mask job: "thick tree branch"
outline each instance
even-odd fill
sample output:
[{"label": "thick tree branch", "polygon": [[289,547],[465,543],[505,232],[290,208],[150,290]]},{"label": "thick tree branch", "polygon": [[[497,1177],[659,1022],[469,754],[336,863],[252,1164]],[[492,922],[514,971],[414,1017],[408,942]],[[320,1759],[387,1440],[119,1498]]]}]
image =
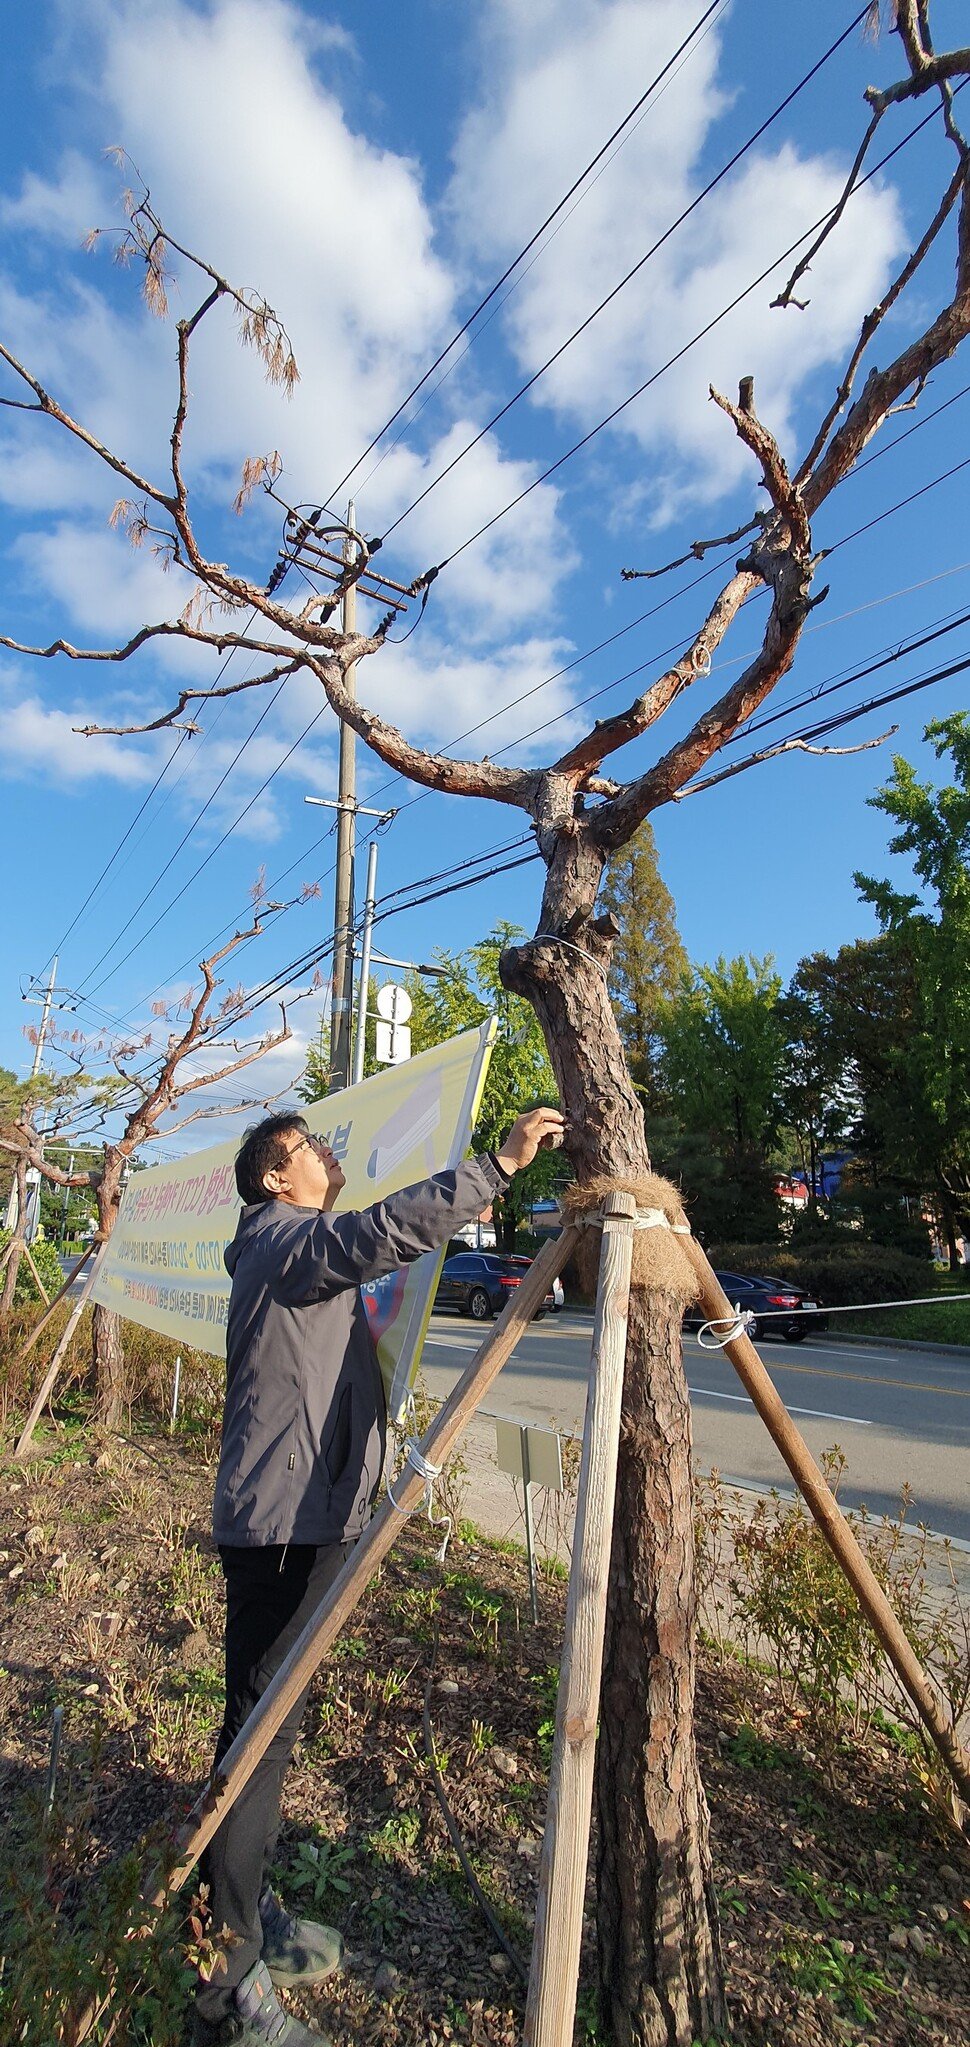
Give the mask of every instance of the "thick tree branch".
[{"label": "thick tree branch", "polygon": [[596,722],[594,729],[557,761],[555,772],[578,777],[584,784],[609,754],[643,734],[697,678],[709,675],[712,657],[744,602],[762,584],[758,574],[739,570],[719,595],[700,630],[680,661],[643,692],[628,709],[606,720]]},{"label": "thick tree branch", "polygon": [[922,58],[916,70],[910,77],[884,89],[871,87],[866,89],[865,98],[873,109],[875,118],[881,117],[888,107],[918,96],[970,71],[970,46]]},{"label": "thick tree branch", "polygon": [[349,724],[386,765],[424,786],[444,793],[485,797],[533,812],[539,777],[532,771],[504,768],[489,760],[467,762],[428,752],[412,745],[398,729],[358,702],[346,686],[342,661],[322,659],[308,652],[304,662],[320,680],[336,716]]}]

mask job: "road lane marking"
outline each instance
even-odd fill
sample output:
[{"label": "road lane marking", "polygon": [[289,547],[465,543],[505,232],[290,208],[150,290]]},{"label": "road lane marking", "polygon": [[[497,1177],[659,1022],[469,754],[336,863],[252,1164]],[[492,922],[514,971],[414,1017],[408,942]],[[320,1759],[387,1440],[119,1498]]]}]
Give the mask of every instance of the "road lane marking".
[{"label": "road lane marking", "polygon": [[831,1370],[827,1368],[791,1364],[772,1359],[769,1363],[763,1360],[767,1369],[771,1371],[832,1378],[848,1383],[893,1387],[898,1389],[940,1394],[945,1396],[970,1399],[970,1389],[942,1387],[934,1383],[922,1381],[917,1382],[903,1381],[893,1378]]},{"label": "road lane marking", "polygon": [[[806,1376],[821,1376],[847,1383],[895,1388],[970,1400],[970,1389],[945,1387],[932,1382],[921,1381],[915,1382],[877,1375],[854,1373],[772,1359],[764,1362],[767,1370]],[[435,1346],[463,1349],[471,1347],[474,1339],[455,1336],[429,1337],[425,1338],[425,1348]],[[570,1341],[586,1341],[585,1332],[561,1330],[559,1336]],[[697,1349],[689,1353],[692,1361],[704,1354]],[[546,1330],[545,1335],[554,1333]]]},{"label": "road lane marking", "polygon": [[[791,1413],[831,1420],[862,1426],[872,1426],[873,1422],[869,1419],[822,1411],[792,1405],[788,1410]],[[728,1394],[702,1387],[689,1386],[692,1394],[744,1405],[754,1410],[749,1396]]]}]

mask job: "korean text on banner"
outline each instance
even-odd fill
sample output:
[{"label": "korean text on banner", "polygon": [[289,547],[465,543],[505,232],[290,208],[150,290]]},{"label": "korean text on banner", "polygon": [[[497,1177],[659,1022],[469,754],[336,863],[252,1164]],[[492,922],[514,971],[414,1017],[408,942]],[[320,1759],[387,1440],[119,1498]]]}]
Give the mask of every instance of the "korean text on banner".
[{"label": "korean text on banner", "polygon": [[[229,1286],[222,1255],[236,1228],[240,1205],[233,1178],[237,1140],[134,1175],[126,1189],[117,1223],[102,1256],[92,1298],[122,1316],[211,1355],[224,1355]],[[496,1026],[493,1021],[300,1111],[312,1132],[324,1135],[343,1165],[347,1180],[336,1207],[341,1210],[366,1208],[400,1188],[459,1163],[467,1151],[480,1102]],[[363,1298],[376,1340],[392,1418],[398,1418],[415,1377],[444,1253],[442,1249],[363,1289]]]}]

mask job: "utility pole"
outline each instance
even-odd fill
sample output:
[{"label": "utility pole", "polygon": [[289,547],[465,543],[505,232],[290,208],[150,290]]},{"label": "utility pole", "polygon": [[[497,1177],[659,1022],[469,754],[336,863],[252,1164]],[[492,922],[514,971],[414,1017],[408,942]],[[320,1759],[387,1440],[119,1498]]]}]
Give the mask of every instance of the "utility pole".
[{"label": "utility pole", "polygon": [[55,985],[58,959],[55,955],[51,968],[47,986],[43,998],[31,995],[23,997],[25,1001],[34,1003],[42,1000],[42,1017],[38,1032],[30,1078],[35,1079],[40,1069]]},{"label": "utility pole", "polygon": [[[347,921],[343,934],[336,921],[331,1008],[331,1079],[329,1093],[348,1085],[362,1076],[357,1073],[357,1054],[351,1059],[354,1020],[353,981],[355,953],[353,923],[353,891],[352,887]],[[354,834],[357,816],[377,817],[380,826],[390,823],[396,814],[395,810],[383,811],[359,804],[352,798],[348,800],[341,794],[337,801],[311,796],[304,796],[305,803],[319,807],[336,808],[338,816],[338,846],[342,821],[347,818]],[[338,947],[341,936],[345,937],[345,963],[342,980],[346,990],[347,1039],[346,1048],[346,1065],[337,1067],[335,1012],[337,992],[341,982],[339,978]],[[373,923],[377,852],[376,839],[369,848],[367,887],[370,925],[365,916],[365,939],[369,957],[370,929]],[[341,724],[341,747],[346,728]],[[351,855],[351,873],[353,865],[353,849]],[[343,754],[341,750],[341,771],[343,764]],[[335,917],[341,913],[337,907]]]},{"label": "utility pole", "polygon": [[[42,1015],[35,1046],[30,1076],[31,1081],[36,1079],[40,1070],[55,987],[58,959],[55,954],[51,967],[47,985],[43,996],[29,995],[22,997],[27,1003],[42,1003]],[[28,1243],[35,1240],[40,1221],[40,1185],[37,1184],[35,1201],[33,1189],[28,1196],[25,1224],[25,1236]],[[16,1180],[11,1193],[11,1203],[8,1207],[8,1227],[13,1227],[10,1217],[10,1207],[16,1208]],[[45,1108],[42,1127],[38,1135],[40,1149],[43,1156],[46,1113]]]},{"label": "utility pole", "polygon": [[[349,723],[341,719],[339,737],[339,768],[333,962],[331,1019],[330,1093],[350,1084],[353,989],[353,944],[355,831],[356,821],[356,733]],[[342,597],[342,631],[346,636],[356,631],[356,586],[351,583]],[[349,501],[344,558],[349,565],[356,558],[354,501]],[[345,687],[351,696],[355,696],[356,663],[349,663],[344,673]]]},{"label": "utility pole", "polygon": [[364,1069],[368,989],[371,953],[371,944],[376,902],[376,882],[378,851],[377,840],[375,836],[369,843],[364,918],[361,945],[361,958],[353,1065],[353,1084],[358,1084],[364,1078]]}]

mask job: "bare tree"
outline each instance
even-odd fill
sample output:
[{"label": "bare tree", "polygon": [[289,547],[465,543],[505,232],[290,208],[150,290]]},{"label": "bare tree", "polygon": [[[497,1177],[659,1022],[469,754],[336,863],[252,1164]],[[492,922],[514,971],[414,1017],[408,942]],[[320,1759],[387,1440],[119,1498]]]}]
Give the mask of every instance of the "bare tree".
[{"label": "bare tree", "polygon": [[[386,630],[343,638],[330,622],[344,581],[366,575],[374,550],[365,543],[329,591],[291,608],[269,591],[202,553],[193,527],[182,459],[191,340],[201,321],[224,299],[237,305],[245,339],[262,351],[270,376],[291,385],[296,373],[287,338],[273,310],[182,251],[206,276],[206,291],[193,315],[177,324],[178,393],[171,439],[171,481],[153,483],[96,440],[5,348],[0,353],[33,396],[22,402],[57,422],[120,475],[129,493],[115,510],[137,544],[148,539],[195,580],[195,592],[179,618],[147,624],[125,646],[81,649],[60,638],[46,648],[2,640],[22,653],[121,664],[148,641],[170,634],[218,649],[247,648],[266,660],[252,680],[181,691],[176,705],[147,725],[90,729],[144,731],[177,721],[192,701],[251,688],[302,668],[317,677],[330,705],[387,766],[429,789],[509,804],[529,816],[548,872],[536,935],[502,955],[502,980],[538,1011],[571,1126],[570,1156],[577,1178],[642,1181],[650,1166],[642,1108],[630,1080],[606,984],[615,924],[595,908],[605,861],[659,805],[680,799],[792,666],[809,612],[821,599],[811,524],[894,409],[917,402],[932,371],[955,353],[970,331],[970,154],[955,117],[955,94],[970,73],[970,51],[933,52],[926,0],[896,0],[893,23],[905,53],[905,76],[889,90],[868,92],[871,120],[842,197],[778,299],[779,317],[797,318],[795,288],[852,197],[876,129],[895,106],[931,93],[938,101],[954,169],[935,212],[881,300],[867,316],[810,446],[793,467],[756,413],[751,378],[741,378],[737,403],[711,393],[759,470],[768,505],[738,535],[752,538],[679,660],[620,713],[605,720],[545,767],[522,769],[429,754],[353,695],[346,669],[379,649]],[[721,2031],[725,2016],[706,1809],[694,1740],[695,1627],[689,1402],[682,1363],[679,1302],[635,1287],[631,1303],[599,1747],[599,1974],[606,2022],[619,2047],[681,2047]],[[604,762],[649,731],[680,697],[699,694],[726,634],[746,602],[761,591],[771,599],[760,647],[727,692],[704,704],[687,733],[626,783],[604,776]],[[867,351],[943,231],[956,225],[953,291],[917,336],[855,389]],[[144,265],[147,297],[163,311],[167,238],[148,194],[131,198],[124,252]],[[277,481],[278,460],[247,463],[241,492]],[[287,528],[293,552],[310,532],[297,518]],[[691,552],[699,557],[717,542],[700,540]]]},{"label": "bare tree", "polygon": [[[154,1017],[169,1028],[163,1045],[156,1045],[156,1025],[139,1040],[85,1039],[78,1032],[48,1035],[75,1066],[74,1075],[53,1085],[42,1075],[34,1090],[27,1088],[17,1116],[0,1138],[0,1148],[14,1155],[18,1185],[22,1190],[27,1167],[35,1167],[51,1186],[91,1188],[97,1204],[99,1242],[109,1239],[117,1219],[127,1170],[139,1148],[154,1140],[169,1138],[201,1118],[224,1112],[219,1104],[203,1103],[170,1121],[166,1120],[183,1102],[237,1075],[292,1036],[284,1007],[280,1027],[249,1041],[224,1037],[226,1026],[241,1022],[250,1009],[245,991],[237,986],[216,1000],[221,985],[215,969],[247,939],[260,935],[263,929],[258,913],[250,929],[237,932],[223,948],[200,963],[201,988],[187,991],[173,1012],[164,1004],[155,1005]],[[119,1426],[128,1405],[120,1317],[99,1303],[93,1309],[92,1354],[96,1417],[111,1429]],[[91,1148],[93,1131],[120,1118],[121,1135],[105,1138],[99,1163],[72,1171],[56,1162],[51,1150]],[[0,1314],[11,1304],[22,1243],[13,1240]],[[232,1055],[217,1066],[198,1062],[213,1040]],[[48,1117],[43,1139],[37,1131],[36,1107],[42,1099]],[[95,1078],[86,1070],[93,1057],[104,1059],[105,1072]],[[266,1101],[254,1097],[233,1105],[240,1109],[267,1107]]]}]

